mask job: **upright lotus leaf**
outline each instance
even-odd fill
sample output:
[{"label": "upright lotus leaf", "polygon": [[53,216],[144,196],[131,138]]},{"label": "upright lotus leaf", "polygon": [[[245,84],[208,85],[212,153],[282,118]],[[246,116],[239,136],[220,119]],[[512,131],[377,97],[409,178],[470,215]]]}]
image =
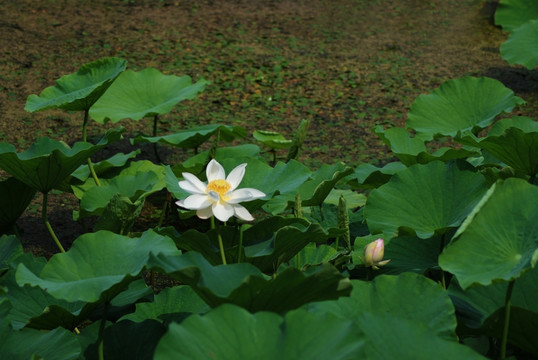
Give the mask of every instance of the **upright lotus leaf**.
[{"label": "upright lotus leaf", "polygon": [[53,360],[72,360],[79,359],[81,354],[81,346],[75,334],[62,328],[58,328],[48,332],[44,332],[32,329],[25,329],[18,331],[12,331],[6,336],[0,337],[0,358],[14,360],[42,359]]},{"label": "upright lotus leaf", "polygon": [[139,72],[128,70],[122,73],[103,96],[91,107],[89,113],[92,118],[100,123],[104,123],[108,120],[115,122],[129,118],[137,121],[145,117],[166,114],[180,101],[193,98],[202,91],[208,82],[202,79],[194,84],[189,76],[165,75],[153,68],[147,68]]},{"label": "upright lotus leaf", "polygon": [[487,193],[455,235],[450,245],[445,248],[439,259],[439,265],[446,271],[453,273],[458,280],[462,288],[466,289],[474,283],[488,285],[495,281],[503,280],[507,281],[519,278],[524,272],[534,267],[538,258],[538,208],[537,204],[538,194],[538,188],[520,179],[510,178],[504,181],[500,181]]},{"label": "upright lotus leaf", "polygon": [[[431,333],[447,340],[455,340],[456,319],[453,305],[445,290],[436,283],[426,277],[412,273],[403,273],[397,276],[391,275],[380,275],[370,282],[358,280],[351,280],[353,288],[349,297],[342,297],[335,301],[316,302],[303,306],[311,312],[332,312],[348,319],[353,319],[362,313],[387,314],[396,319],[406,320],[426,325]],[[372,323],[371,326],[385,327],[382,323],[377,324]]]},{"label": "upright lotus leaf", "polygon": [[136,322],[142,322],[147,319],[159,320],[165,322],[181,319],[192,313],[198,314],[205,313],[211,309],[194,291],[190,286],[181,285],[164,289],[154,296],[154,302],[145,302],[137,303],[135,312],[126,315],[121,318],[123,320],[130,320]]},{"label": "upright lotus leaf", "polygon": [[195,252],[189,252],[180,256],[152,255],[149,266],[155,270],[163,272],[187,285],[190,285],[205,302],[212,307],[227,303],[238,305],[252,312],[266,310],[277,312],[284,312],[298,307],[308,302],[334,299],[349,294],[350,288],[349,280],[342,275],[337,269],[328,264],[310,268],[304,273],[295,268],[289,268],[278,274],[274,279],[269,279],[257,268],[251,264],[243,263],[213,266],[200,254]]},{"label": "upright lotus leaf", "polygon": [[262,143],[268,147],[272,149],[284,149],[289,148],[292,144],[292,140],[287,139],[281,134],[277,132],[271,131],[267,131],[257,130],[253,132],[253,137],[258,141]]},{"label": "upright lotus leaf", "polygon": [[35,196],[36,190],[15,178],[9,178],[0,182],[0,233],[10,230],[20,216],[25,210]]},{"label": "upright lotus leaf", "polygon": [[522,0],[500,0],[495,13],[495,24],[502,26],[503,30],[507,31],[511,31],[533,19],[538,19],[538,3],[534,1]]},{"label": "upright lotus leaf", "polygon": [[56,298],[71,302],[76,301],[94,302],[101,301],[110,301],[141,273],[147,263],[150,253],[172,255],[179,253],[173,241],[169,238],[158,235],[150,229],[138,238],[131,238],[106,231],[84,234],[78,238],[68,252],[54,255],[39,274],[34,273],[23,264],[19,264],[16,275],[17,283],[21,286],[27,285],[40,287]]},{"label": "upright lotus leaf", "polygon": [[357,167],[354,173],[346,178],[347,179],[346,183],[355,189],[369,189],[376,188],[386,183],[397,172],[406,168],[404,164],[400,162],[391,162],[380,168],[370,164],[362,164]]},{"label": "upright lotus leaf", "polygon": [[213,136],[217,136],[218,134],[220,140],[224,140],[229,142],[235,139],[246,137],[246,130],[242,127],[217,124],[210,124],[208,125],[194,127],[171,134],[160,136],[138,136],[130,141],[134,144],[146,142],[155,143],[162,143],[182,148],[197,148]]},{"label": "upright lotus leaf", "polygon": [[[304,247],[298,254],[289,261],[290,266],[293,266],[301,268],[307,266],[319,265],[325,263],[327,263],[333,260],[338,256],[339,256],[339,252],[332,246],[326,245],[325,244],[317,245],[312,243]],[[300,263],[296,260],[299,259]]]},{"label": "upright lotus leaf", "polygon": [[408,114],[407,127],[413,129],[422,135],[431,138],[438,135],[455,137],[458,132],[472,131],[474,133],[489,126],[497,115],[503,112],[510,112],[515,106],[524,104],[524,100],[514,95],[513,91],[507,88],[500,82],[494,79],[485,77],[480,78],[465,77],[447,81],[428,95],[422,94],[414,101]]},{"label": "upright lotus leaf", "polygon": [[[507,128],[501,135],[490,135],[491,131],[486,138],[477,138],[471,135],[463,137],[460,141],[485,150],[499,160],[516,170],[531,177],[535,177],[538,172],[538,129],[530,133],[515,126]],[[535,124],[538,123],[528,119]]]},{"label": "upright lotus leaf", "polygon": [[269,312],[259,312],[254,315],[239,307],[227,304],[219,307],[204,315],[191,316],[179,324],[175,323],[171,324],[168,331],[162,338],[157,347],[154,359],[158,360],[169,359],[254,359],[265,360],[280,359],[284,360],[301,359],[343,359],[360,358],[364,351],[362,346],[364,342],[362,334],[352,322],[329,313],[321,314],[307,312],[303,310],[292,311],[283,317]]},{"label": "upright lotus leaf", "polygon": [[85,142],[77,142],[71,149],[67,144],[46,137],[41,138],[25,151],[21,153],[17,153],[15,148],[12,144],[6,143],[0,143],[0,167],[19,180],[33,188],[44,193],[48,192],[57,186],[67,177],[81,165],[86,162],[89,157],[110,143],[119,140],[124,129],[120,128],[114,130],[109,130],[101,140],[95,145]]},{"label": "upright lotus leaf", "polygon": [[[502,338],[503,330],[505,301],[508,284],[507,282],[497,282],[487,286],[473,286],[465,290],[461,289],[456,280],[452,281],[448,290],[449,294],[454,301],[459,317],[470,333],[475,334],[482,334],[497,338]],[[538,270],[534,268],[524,273],[515,283],[511,297],[511,309],[508,341],[513,344],[538,356],[537,326],[538,322],[538,298],[535,296],[538,290]]]},{"label": "upright lotus leaf", "polygon": [[434,161],[424,165],[414,165],[395,174],[386,184],[371,192],[364,208],[364,216],[371,233],[388,232],[394,233],[400,228],[413,231],[419,237],[424,239],[445,233],[448,229],[457,228],[480,200],[487,189],[484,177],[479,173],[460,168],[465,164],[456,162],[446,163]]},{"label": "upright lotus leaf", "polygon": [[84,65],[75,73],[68,75],[62,77],[56,81],[56,85],[43,90],[39,96],[31,94],[28,98],[25,107],[25,111],[34,112],[43,110],[56,108],[71,111],[81,111],[88,110],[103,94],[126,67],[126,61],[122,59],[112,57],[110,58],[103,58]]},{"label": "upright lotus leaf", "polygon": [[534,69],[538,63],[538,45],[536,41],[538,37],[538,16],[537,19],[528,22],[514,29],[507,40],[501,44],[500,48],[501,56],[510,64],[519,64],[524,66],[529,70]]}]

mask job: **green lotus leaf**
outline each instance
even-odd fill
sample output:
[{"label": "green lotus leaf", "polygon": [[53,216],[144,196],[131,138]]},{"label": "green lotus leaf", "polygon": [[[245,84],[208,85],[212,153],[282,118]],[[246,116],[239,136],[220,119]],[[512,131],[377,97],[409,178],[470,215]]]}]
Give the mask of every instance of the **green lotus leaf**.
[{"label": "green lotus leaf", "polygon": [[35,196],[36,190],[15,178],[9,178],[0,182],[0,233],[5,231],[12,227],[20,216],[25,210]]},{"label": "green lotus leaf", "polygon": [[151,255],[150,267],[154,269],[167,274],[171,277],[191,286],[204,301],[213,308],[225,303],[231,303],[243,307],[252,312],[266,310],[277,312],[284,312],[298,307],[310,301],[335,299],[348,294],[350,290],[349,280],[341,275],[336,268],[328,264],[310,268],[306,271],[302,272],[295,268],[289,268],[280,273],[276,277],[269,279],[254,265],[246,263],[213,266],[200,254],[196,252],[189,252],[180,256]]},{"label": "green lotus leaf", "polygon": [[[449,294],[453,299],[462,322],[473,333],[484,334],[491,337],[502,338],[504,319],[504,309],[508,282],[498,282],[488,286],[473,286],[465,290],[460,287],[456,281],[452,281],[448,290]],[[538,324],[538,300],[535,295],[538,290],[538,270],[534,268],[524,273],[515,283],[511,297],[510,330],[508,336],[509,342],[536,355],[538,354],[538,344],[536,340],[536,324]]]},{"label": "green lotus leaf", "polygon": [[348,167],[341,163],[337,163],[332,165],[323,165],[315,172],[311,175],[309,179],[301,184],[290,192],[280,191],[280,194],[275,196],[264,205],[265,210],[273,214],[281,213],[287,209],[293,207],[295,203],[297,194],[299,194],[303,206],[321,206],[329,194],[340,180],[353,172],[352,168]]},{"label": "green lotus leaf", "polygon": [[110,143],[119,140],[124,129],[119,128],[115,130],[109,130],[101,140],[95,145],[85,142],[78,142],[71,148],[64,143],[45,137],[38,140],[28,149],[21,153],[17,153],[15,147],[8,143],[0,143],[0,167],[19,180],[36,190],[46,193],[56,187],[92,155]]},{"label": "green lotus leaf", "polygon": [[384,259],[390,259],[390,262],[381,268],[380,272],[384,274],[399,274],[405,272],[412,272],[420,274],[424,274],[428,270],[438,268],[438,258],[441,247],[442,237],[440,236],[432,238],[424,239],[412,236],[402,236],[391,239],[385,246],[385,253]]},{"label": "green lotus leaf", "polygon": [[370,164],[362,164],[357,167],[354,173],[346,178],[349,185],[355,189],[367,189],[376,188],[388,182],[392,176],[399,171],[405,169],[406,167],[402,162],[391,162],[380,168]]},{"label": "green lotus leaf", "polygon": [[413,103],[409,112],[406,126],[420,133],[422,137],[426,136],[430,139],[437,135],[450,136],[454,137],[459,132],[471,131],[476,132],[490,125],[496,116],[503,112],[510,112],[516,106],[525,103],[522,99],[514,95],[513,91],[507,88],[500,82],[494,79],[484,77],[482,78],[465,77],[447,81],[427,95],[420,95]]},{"label": "green lotus leaf", "polygon": [[385,184],[371,192],[364,208],[364,216],[371,233],[385,232],[394,233],[400,228],[408,229],[414,232],[419,237],[424,239],[444,233],[449,229],[458,227],[479,201],[487,190],[485,179],[481,174],[459,168],[461,164],[453,162],[445,164],[439,161],[434,161],[424,165],[414,165],[397,173]]},{"label": "green lotus leaf", "polygon": [[137,201],[142,200],[148,196],[160,190],[164,187],[164,183],[159,178],[158,174],[152,171],[140,172],[134,175],[119,175],[113,178],[108,184],[94,187],[85,192],[81,199],[80,206],[84,213],[90,215],[94,215],[101,214],[105,207],[106,207],[115,195],[120,195],[128,199],[133,203]]},{"label": "green lotus leaf", "polygon": [[343,359],[360,358],[364,341],[358,328],[349,320],[340,318],[330,313],[321,314],[311,313],[301,310],[290,312],[284,317],[268,312],[261,312],[254,314],[236,306],[226,304],[204,315],[192,315],[180,324],[172,323],[168,331],[162,338],[157,347],[154,359],[158,360],[169,359],[253,359],[265,360],[280,359],[284,360],[299,359]]},{"label": "green lotus leaf", "polygon": [[533,19],[538,19],[538,3],[534,1],[522,0],[500,0],[495,13],[495,24],[502,26],[503,30],[507,31],[511,31]]},{"label": "green lotus leaf", "polygon": [[390,313],[375,313],[365,312],[357,315],[357,322],[361,324],[360,328],[364,333],[367,340],[364,345],[365,355],[361,358],[370,359],[441,359],[445,360],[460,359],[488,359],[470,348],[454,340],[448,340],[433,333],[430,327],[423,323],[417,321],[395,317]]},{"label": "green lotus leaf", "polygon": [[68,302],[64,300],[58,300],[51,295],[39,288],[29,287],[21,287],[17,285],[14,272],[11,272],[2,279],[2,284],[8,287],[9,291],[7,297],[12,304],[12,308],[8,317],[14,330],[16,330],[26,327],[44,330],[51,330],[60,326],[67,329],[72,330],[92,311],[92,306],[85,308],[86,303],[82,302]]},{"label": "green lotus leaf", "polygon": [[376,133],[399,159],[404,165],[409,166],[418,163],[424,164],[435,160],[448,161],[456,159],[479,155],[479,153],[463,149],[443,148],[439,149],[432,153],[428,152],[424,140],[418,137],[411,137],[408,131],[402,128],[395,127],[384,130],[382,126],[378,126],[374,129]]},{"label": "green lotus leaf", "polygon": [[56,298],[72,302],[76,301],[95,302],[99,300],[110,301],[138,276],[143,269],[151,253],[172,255],[179,253],[171,238],[161,236],[149,229],[138,238],[131,238],[104,231],[84,234],[78,238],[67,252],[54,255],[39,274],[34,273],[23,264],[19,264],[16,275],[17,283],[21,286],[27,284],[40,287]]},{"label": "green lotus leaf", "polygon": [[[398,275],[384,275],[376,276],[372,283],[358,280],[351,280],[353,289],[349,297],[342,297],[335,301],[311,303],[304,307],[315,313],[329,311],[349,319],[353,319],[361,313],[388,314],[397,319],[412,321],[427,325],[430,332],[447,340],[455,340],[456,319],[453,305],[445,290],[436,283],[426,277],[412,273],[405,273]],[[426,305],[424,299],[429,299]]]},{"label": "green lotus leaf", "polygon": [[[136,150],[126,154],[122,153],[117,153],[109,158],[93,164],[94,169],[97,175],[100,176],[104,175],[108,171],[110,171],[114,169],[121,168],[126,165],[128,161],[134,158],[141,153],[141,149]],[[75,178],[80,181],[85,181],[91,176],[90,171],[88,165],[81,165],[71,176]]]},{"label": "green lotus leaf", "polygon": [[501,56],[510,64],[519,64],[524,66],[529,70],[534,69],[538,63],[538,45],[536,41],[538,37],[538,18],[513,29],[507,41],[501,44],[500,48]]},{"label": "green lotus leaf", "polygon": [[194,291],[190,286],[181,285],[170,288],[166,288],[154,296],[154,302],[145,302],[136,304],[136,309],[134,313],[128,314],[122,317],[121,320],[130,320],[136,322],[142,322],[147,319],[159,320],[165,322],[169,322],[173,320],[181,320],[188,314],[194,313],[197,314],[205,313],[211,309]]},{"label": "green lotus leaf", "polygon": [[126,61],[122,59],[113,58],[103,58],[84,65],[75,73],[68,75],[62,77],[56,81],[56,85],[43,90],[39,96],[31,94],[28,98],[25,107],[25,111],[34,112],[43,110],[56,108],[71,111],[82,111],[87,110],[98,100],[114,81],[126,68]]},{"label": "green lotus leaf", "polygon": [[[238,238],[243,235],[243,247],[244,251],[241,255],[242,261],[252,263],[263,272],[274,272],[282,263],[287,262],[305,246],[311,242],[316,243],[326,241],[328,236],[318,224],[311,224],[303,219],[274,216],[256,223],[240,234],[241,230],[229,227],[219,229],[224,246],[227,262],[238,262]],[[215,265],[222,263],[220,255],[217,235],[217,231],[211,231],[205,234],[193,229],[187,231],[180,234],[172,228],[159,230],[159,233],[171,237],[180,249],[187,251],[196,251],[200,253],[211,263]]]},{"label": "green lotus leaf", "polygon": [[2,275],[4,271],[10,268],[11,262],[23,254],[23,250],[22,245],[19,239],[14,235],[2,235],[0,238],[0,275]]},{"label": "green lotus leaf", "polygon": [[273,149],[283,149],[290,148],[293,142],[292,140],[287,139],[281,134],[277,132],[257,130],[253,132],[253,136],[256,140]]},{"label": "green lotus leaf", "polygon": [[332,246],[322,244],[318,245],[312,243],[307,245],[294,257],[289,261],[290,266],[301,267],[307,266],[318,265],[329,262],[335,259],[340,253]]},{"label": "green lotus leaf", "polygon": [[490,136],[499,136],[503,134],[506,130],[513,127],[529,133],[532,132],[538,132],[538,122],[528,117],[520,116],[515,117],[507,118],[499,120],[492,126],[487,135]]},{"label": "green lotus leaf", "polygon": [[145,117],[166,114],[180,101],[193,98],[206,87],[207,81],[201,80],[193,84],[190,76],[165,75],[153,68],[147,68],[139,72],[128,70],[122,73],[103,96],[90,108],[89,113],[92,118],[101,124],[109,120],[115,122],[129,118],[135,120],[139,120]]},{"label": "green lotus leaf", "polygon": [[42,359],[53,360],[71,360],[79,359],[81,352],[81,346],[76,335],[69,331],[62,328],[58,328],[48,332],[44,332],[32,329],[25,329],[18,331],[12,331],[6,336],[0,337],[0,358],[14,360]]},{"label": "green lotus leaf", "polygon": [[510,178],[496,184],[484,197],[480,203],[454,236],[453,241],[447,246],[439,257],[439,265],[446,271],[453,273],[464,290],[475,283],[488,285],[495,281],[516,279],[529,269],[535,266],[538,243],[538,208],[535,203],[538,198],[538,188],[520,179]]},{"label": "green lotus leaf", "polygon": [[138,136],[130,141],[134,144],[146,142],[155,143],[161,143],[183,148],[196,148],[208,140],[210,137],[218,135],[219,139],[230,142],[238,138],[244,138],[246,135],[246,131],[243,127],[214,124],[207,125],[191,128],[167,135],[150,137],[148,136]]},{"label": "green lotus leaf", "polygon": [[[487,137],[481,138],[477,138],[472,135],[467,135],[458,140],[463,143],[483,149],[507,165],[531,177],[535,177],[538,172],[538,123],[527,118],[529,123],[519,121],[515,123],[510,119],[504,119],[498,122],[499,126],[492,128]],[[526,129],[534,127],[536,129],[529,131],[523,130],[519,127]],[[491,134],[498,134],[501,127],[504,131],[498,135]],[[514,127],[505,127],[510,124],[514,124]]]}]

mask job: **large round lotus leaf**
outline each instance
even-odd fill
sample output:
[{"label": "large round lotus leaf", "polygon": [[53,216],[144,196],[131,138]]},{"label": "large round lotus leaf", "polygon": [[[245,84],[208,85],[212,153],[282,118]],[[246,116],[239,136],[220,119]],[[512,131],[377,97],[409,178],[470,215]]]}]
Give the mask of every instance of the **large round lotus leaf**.
[{"label": "large round lotus leaf", "polygon": [[448,229],[458,227],[487,190],[485,178],[478,173],[460,169],[458,163],[444,163],[437,160],[424,165],[414,165],[395,174],[386,184],[371,192],[364,209],[364,216],[371,233],[388,232],[394,233],[401,227],[414,231],[418,237],[425,239],[444,232]]},{"label": "large round lotus leaf", "polygon": [[39,96],[33,94],[29,96],[26,103],[25,110],[31,112],[48,109],[57,108],[72,111],[81,111],[88,110],[103,94],[121,72],[125,70],[126,65],[126,61],[118,58],[104,58],[93,62],[85,64],[75,73],[64,76],[57,80],[55,86],[49,87],[43,90]]},{"label": "large round lotus leaf", "polygon": [[439,259],[439,265],[446,271],[453,273],[464,290],[475,283],[488,285],[495,281],[516,279],[529,268],[534,267],[537,260],[538,248],[538,187],[531,185],[522,179],[510,178],[495,184],[458,231],[452,243],[445,248]]},{"label": "large round lotus leaf", "polygon": [[448,340],[455,340],[456,319],[453,305],[445,290],[436,283],[424,276],[412,273],[404,273],[397,276],[391,275],[381,275],[376,277],[374,281],[368,282],[357,280],[351,280],[353,287],[350,297],[342,297],[337,300],[312,303],[304,306],[311,312],[331,312],[352,320],[363,313],[387,314],[396,319],[406,320],[426,325],[431,333]]},{"label": "large round lotus leaf", "polygon": [[279,359],[283,360],[308,359],[342,359],[361,358],[363,339],[359,330],[351,321],[329,313],[311,313],[301,310],[290,312],[284,317],[268,312],[260,312],[252,314],[241,308],[229,304],[223,305],[203,316],[195,315],[189,317],[180,324],[172,323],[168,331],[161,339],[156,349],[154,359],[219,359],[224,360],[249,359],[268,360]]},{"label": "large round lotus leaf", "polygon": [[507,31],[511,31],[531,20],[538,19],[538,2],[533,0],[501,0],[498,5],[495,14],[495,24],[502,26],[503,29]]},{"label": "large round lotus leaf", "polygon": [[25,151],[21,153],[17,153],[15,148],[12,144],[6,143],[0,143],[0,167],[22,182],[37,190],[46,193],[58,185],[82,164],[86,162],[89,157],[111,142],[119,140],[124,129],[109,130],[102,139],[95,145],[85,142],[78,142],[71,148],[66,144],[46,137],[41,138]]},{"label": "large round lotus leaf", "polygon": [[528,22],[514,29],[510,35],[507,41],[501,44],[500,51],[503,58],[510,64],[519,64],[524,66],[531,71],[538,63],[538,19]]},{"label": "large round lotus leaf", "polygon": [[92,106],[89,112],[90,116],[98,122],[103,123],[108,120],[115,122],[128,118],[138,120],[147,116],[153,116],[167,113],[179,102],[186,99],[193,99],[198,93],[202,91],[207,83],[204,79],[194,84],[189,76],[165,75],[153,68],[147,68],[139,72],[128,70],[122,73],[103,96]]},{"label": "large round lotus leaf", "polygon": [[451,136],[456,136],[458,132],[471,131],[475,132],[484,128],[491,124],[496,116],[503,112],[510,112],[515,106],[525,103],[522,99],[514,95],[513,91],[507,88],[500,82],[494,79],[484,77],[482,78],[464,77],[458,79],[446,81],[438,88],[426,95],[421,95],[414,101],[408,114],[407,127],[415,130],[419,133],[426,134],[432,137],[436,135]]},{"label": "large round lotus leaf", "polygon": [[39,274],[35,274],[22,263],[18,266],[16,276],[17,283],[21,286],[27,284],[40,287],[56,298],[72,302],[77,301],[95,302],[101,299],[111,299],[116,295],[142,271],[151,253],[164,253],[171,255],[179,253],[174,243],[170,238],[161,236],[150,230],[138,238],[131,238],[106,231],[85,234],[79,237],[67,252],[54,255]]}]

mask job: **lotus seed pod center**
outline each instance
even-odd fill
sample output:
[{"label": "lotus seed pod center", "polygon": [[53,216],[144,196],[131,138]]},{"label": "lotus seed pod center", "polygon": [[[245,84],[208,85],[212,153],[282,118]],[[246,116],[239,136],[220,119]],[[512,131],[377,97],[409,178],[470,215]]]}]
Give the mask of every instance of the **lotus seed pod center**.
[{"label": "lotus seed pod center", "polygon": [[225,180],[221,179],[217,179],[210,182],[207,186],[207,192],[212,191],[218,193],[221,198],[225,197],[226,193],[228,192],[231,187],[231,185]]}]

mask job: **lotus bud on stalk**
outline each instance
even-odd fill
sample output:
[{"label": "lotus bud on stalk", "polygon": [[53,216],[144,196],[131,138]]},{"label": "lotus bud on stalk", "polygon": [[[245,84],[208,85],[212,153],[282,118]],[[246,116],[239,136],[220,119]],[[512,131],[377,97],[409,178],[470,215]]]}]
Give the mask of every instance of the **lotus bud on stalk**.
[{"label": "lotus bud on stalk", "polygon": [[380,238],[370,243],[365,247],[362,260],[363,264],[367,267],[371,267],[374,269],[378,270],[380,266],[386,265],[390,260],[382,260],[384,255],[384,240]]}]

